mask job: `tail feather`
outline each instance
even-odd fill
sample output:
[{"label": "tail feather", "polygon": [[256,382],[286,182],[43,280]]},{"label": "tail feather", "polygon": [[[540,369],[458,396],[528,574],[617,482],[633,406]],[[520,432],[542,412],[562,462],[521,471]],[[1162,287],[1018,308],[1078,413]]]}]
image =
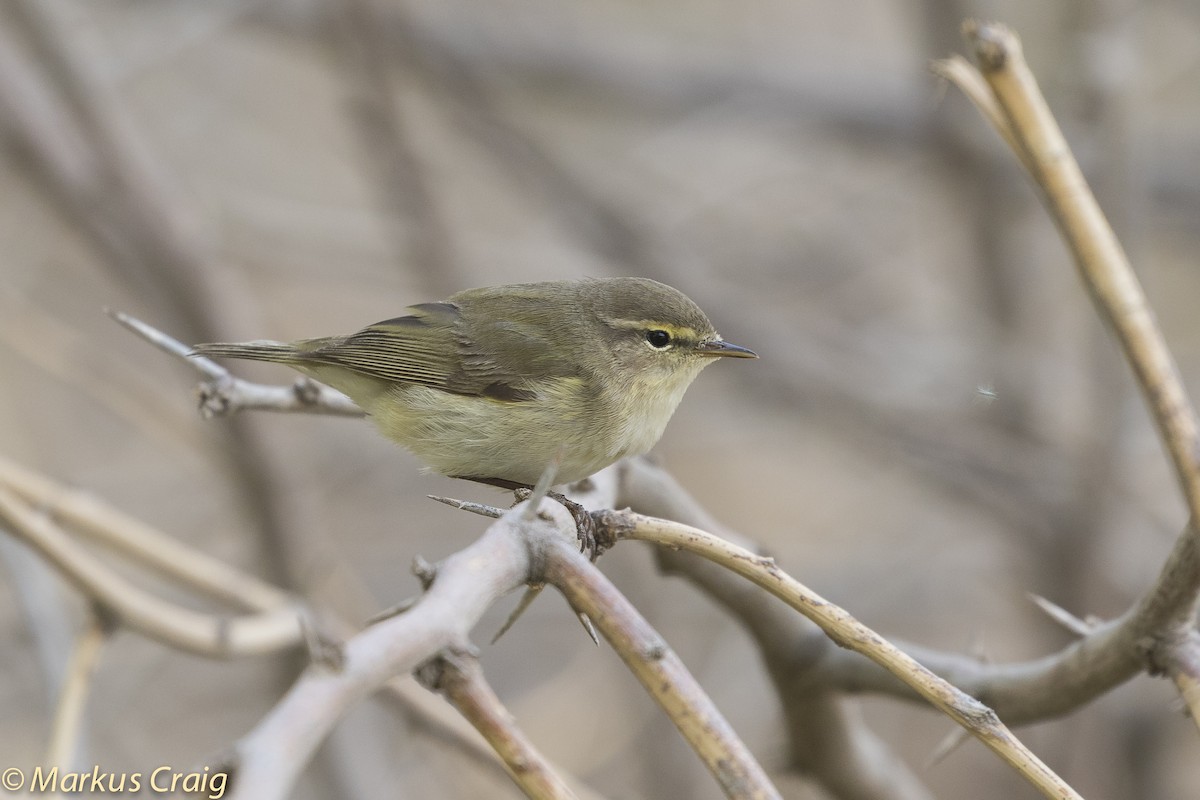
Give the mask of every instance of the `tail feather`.
[{"label": "tail feather", "polygon": [[260,340],[242,343],[205,343],[194,345],[189,355],[216,358],[234,358],[268,362],[293,363],[298,360],[300,352],[291,344],[266,340]]}]

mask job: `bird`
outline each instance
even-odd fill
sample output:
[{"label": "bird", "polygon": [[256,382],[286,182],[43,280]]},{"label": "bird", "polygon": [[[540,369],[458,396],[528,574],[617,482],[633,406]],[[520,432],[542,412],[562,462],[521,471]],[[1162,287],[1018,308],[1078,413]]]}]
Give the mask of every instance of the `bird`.
[{"label": "bird", "polygon": [[282,363],[349,396],[388,438],[405,447],[434,472],[508,488],[532,487],[552,461],[557,461],[557,484],[574,483],[625,457],[644,454],[656,444],[690,384],[705,367],[721,357],[758,358],[753,351],[723,340],[703,311],[681,291],[648,278],[626,277],[526,283],[467,289],[443,301],[409,306],[406,314],[369,325],[352,334],[282,342],[265,340],[196,344],[190,355]]}]

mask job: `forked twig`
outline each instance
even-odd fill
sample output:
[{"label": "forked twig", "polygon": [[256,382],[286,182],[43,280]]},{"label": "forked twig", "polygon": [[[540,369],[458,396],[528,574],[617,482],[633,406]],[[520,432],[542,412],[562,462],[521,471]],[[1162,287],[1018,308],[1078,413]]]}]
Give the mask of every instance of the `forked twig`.
[{"label": "forked twig", "polygon": [[191,347],[133,316],[117,311],[106,311],[117,322],[164,352],[180,358],[207,379],[200,387],[201,409],[206,416],[224,416],[242,410],[267,410],[279,412],[320,413],[341,416],[363,417],[365,413],[342,393],[304,377],[289,386],[264,385],[237,378],[227,369],[211,359],[194,355]]},{"label": "forked twig", "polygon": [[1007,139],[1039,188],[1076,262],[1080,276],[1102,318],[1110,324],[1130,364],[1180,483],[1191,521],[1179,537],[1152,592],[1140,601],[1136,616],[1153,616],[1162,609],[1170,609],[1170,615],[1156,628],[1144,655],[1148,671],[1166,670],[1176,679],[1189,703],[1197,702],[1188,673],[1177,669],[1192,662],[1180,649],[1191,638],[1200,600],[1200,438],[1200,425],[1176,364],[1144,292],[1125,253],[1089,187],[1026,62],[1017,36],[1004,25],[967,21],[963,29],[989,93],[984,95],[977,79],[959,65],[943,74],[962,88]]},{"label": "forked twig", "polygon": [[882,666],[963,727],[1019,772],[1048,798],[1081,798],[1075,791],[1017,739],[992,710],[939,677],[840,608],[801,584],[778,567],[772,558],[759,555],[707,532],[679,523],[624,511],[609,511],[598,514],[600,525],[619,538],[649,541],[665,547],[682,549],[720,564],[774,595],[815,623],[832,639],[843,647],[861,653]]}]

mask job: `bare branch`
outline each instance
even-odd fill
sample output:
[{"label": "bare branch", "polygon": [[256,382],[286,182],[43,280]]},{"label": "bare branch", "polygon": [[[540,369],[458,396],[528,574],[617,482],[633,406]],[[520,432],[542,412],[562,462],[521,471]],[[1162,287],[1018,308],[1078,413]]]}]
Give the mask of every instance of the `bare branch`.
[{"label": "bare branch", "polygon": [[[1131,264],[1084,178],[1024,58],[1018,37],[1003,25],[967,21],[963,31],[1014,143],[1014,150],[1038,186],[1070,250],[1099,314],[1111,325],[1137,379],[1165,447],[1169,453],[1193,521],[1180,536],[1153,590],[1144,597],[1130,623],[1152,642],[1146,654],[1149,667],[1171,662],[1173,643],[1193,629],[1200,596],[1200,428],[1176,364]],[[993,110],[984,114],[997,125]]]},{"label": "bare branch", "polygon": [[[1026,662],[996,664],[903,642],[902,649],[923,665],[967,693],[983,701],[1011,725],[1056,717],[1083,705],[1149,667],[1149,652],[1191,607],[1191,594],[1185,590],[1200,567],[1200,559],[1190,548],[1191,537],[1180,536],[1155,585],[1124,614],[1117,619],[1096,623],[1087,635],[1054,654]],[[671,565],[740,616],[765,649],[768,665],[794,675],[804,670],[804,686],[809,693],[827,685],[847,691],[884,693],[915,700],[917,695],[876,664],[855,653],[837,648],[815,628],[798,626],[739,586],[730,584],[727,572],[704,569],[702,563],[672,559]],[[640,459],[624,461],[620,502],[655,515],[694,522],[719,531],[727,541],[748,540],[718,523],[663,470]]]},{"label": "bare branch", "polygon": [[637,678],[668,715],[729,796],[743,798],[776,798],[779,794],[756,761],[669,646],[634,608],[572,543],[560,540],[555,542],[553,556],[547,559],[544,580],[559,590],[575,610],[588,616]]},{"label": "bare branch", "polygon": [[320,413],[343,416],[362,417],[365,413],[341,392],[304,377],[290,386],[273,386],[254,383],[234,377],[230,371],[211,359],[193,355],[192,348],[144,322],[122,312],[108,310],[109,315],[120,324],[161,350],[182,359],[208,379],[199,389],[201,411],[208,417],[224,416],[243,410],[264,410],[299,413]]},{"label": "bare branch", "polygon": [[293,602],[291,595],[251,574],[232,567],[220,560],[187,546],[115,508],[88,492],[68,488],[18,464],[0,458],[0,487],[12,492],[27,504],[81,534],[140,564],[212,597],[248,610],[263,611],[287,606]]},{"label": "bare branch", "polygon": [[[157,299],[177,326],[193,339],[215,339],[214,332],[232,327],[229,321],[254,315],[240,276],[219,258],[216,236],[154,153],[116,91],[95,66],[85,29],[69,24],[57,4],[25,1],[11,4],[14,34],[0,29],[0,121],[27,155],[25,160],[51,198],[88,235],[112,273],[131,286],[139,297]],[[233,485],[243,498],[263,542],[267,568],[278,571],[279,583],[296,583],[285,535],[298,524],[293,509],[278,496],[277,481],[283,463],[273,458],[250,421],[237,418],[222,431]],[[39,70],[26,68],[15,35],[27,41],[39,59]]]},{"label": "bare branch", "polygon": [[334,725],[347,710],[392,677],[406,673],[443,650],[466,641],[471,628],[496,599],[528,581],[531,569],[530,537],[561,537],[569,525],[565,512],[555,503],[544,503],[552,523],[537,518],[533,523],[519,524],[521,505],[489,527],[480,539],[440,563],[436,578],[415,606],[361,632],[345,643],[343,668],[335,673],[310,668],[266,717],[237,745],[232,800],[275,800],[289,796],[292,784]]},{"label": "bare branch", "polygon": [[851,616],[848,612],[824,599],[779,569],[772,558],[761,556],[704,531],[683,524],[632,513],[612,511],[598,515],[601,525],[619,538],[649,541],[665,547],[682,549],[715,562],[738,574],[779,598],[817,624],[837,644],[866,656],[885,668],[966,729],[1019,772],[1048,798],[1080,797],[1070,787],[1018,740],[989,708],[942,679]]},{"label": "bare branch", "polygon": [[138,587],[98,561],[72,540],[46,516],[33,510],[7,489],[0,487],[0,522],[41,554],[84,594],[111,614],[121,623],[149,637],[186,651],[216,657],[273,652],[300,642],[300,615],[297,607],[288,607],[230,618],[197,612],[161,599]]},{"label": "bare branch", "polygon": [[86,703],[93,675],[101,654],[113,631],[112,621],[103,609],[93,609],[85,627],[77,636],[67,672],[59,689],[59,698],[55,713],[50,742],[47,749],[46,764],[60,767],[65,770],[73,770],[74,759],[82,733]]},{"label": "bare branch", "polygon": [[1017,142],[1016,152],[1044,193],[1045,201],[1076,261],[1080,274],[1102,317],[1111,324],[1134,372],[1172,460],[1192,517],[1200,520],[1200,439],[1195,411],[1185,391],[1180,374],[1135,273],[1083,176],[1026,63],[1017,36],[1003,25],[968,22],[963,27],[981,70]]},{"label": "bare branch", "polygon": [[[685,577],[735,616],[755,641],[774,684],[786,719],[791,764],[840,796],[886,800],[927,800],[932,796],[908,767],[887,748],[840,697],[846,689],[854,690],[854,683],[837,684],[840,673],[826,668],[831,655],[846,654],[847,660],[876,676],[891,691],[912,699],[917,695],[882,668],[859,655],[838,649],[817,626],[739,577],[713,563],[687,553],[659,548],[656,552],[662,571]],[[725,539],[750,544],[744,537],[720,524],[663,469],[643,459],[621,461],[610,507],[629,506],[636,510],[720,532]],[[599,487],[613,483],[608,475]]]},{"label": "bare branch", "polygon": [[1012,131],[987,83],[976,69],[965,59],[957,54],[946,59],[930,62],[930,69],[936,75],[958,87],[976,106],[989,121],[997,132],[1020,158],[1020,152]]},{"label": "bare branch", "polygon": [[[41,514],[58,521],[129,559],[210,596],[248,610],[264,612],[280,610],[295,605],[291,595],[257,578],[187,546],[110,506],[91,494],[62,486],[41,475],[0,458],[0,490],[7,489]],[[449,711],[445,704],[430,702],[430,695],[415,685],[410,677],[402,677],[387,683],[387,696],[397,701],[406,713],[414,715],[433,731],[482,764],[493,768],[499,764],[494,753],[483,746],[462,719]],[[95,561],[95,557],[71,543],[77,560],[81,562]],[[336,636],[348,636],[352,632],[348,625],[340,624],[334,632]],[[218,623],[228,625],[230,621],[222,616]],[[35,547],[33,551],[46,555]]]},{"label": "bare branch", "polygon": [[418,678],[431,690],[440,692],[484,737],[500,757],[510,775],[527,796],[536,800],[573,800],[577,796],[524,734],[485,679],[477,657],[472,652],[445,651],[418,670]]}]

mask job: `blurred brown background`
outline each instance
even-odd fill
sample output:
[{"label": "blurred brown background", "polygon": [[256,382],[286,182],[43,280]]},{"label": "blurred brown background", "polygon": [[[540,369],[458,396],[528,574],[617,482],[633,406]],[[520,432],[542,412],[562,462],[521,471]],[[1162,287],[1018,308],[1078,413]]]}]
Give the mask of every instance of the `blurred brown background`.
[{"label": "blurred brown background", "polygon": [[[648,275],[675,285],[699,301],[726,337],[759,351],[760,362],[719,364],[694,385],[657,452],[718,517],[770,547],[790,572],[882,633],[1001,662],[1037,657],[1070,641],[1026,599],[1039,593],[1078,615],[1117,615],[1148,585],[1185,518],[1177,491],[1124,363],[1097,320],[1037,196],[973,108],[927,73],[927,61],[959,49],[957,26],[966,15],[998,17],[1016,28],[1055,111],[1134,261],[1192,390],[1200,389],[1200,223],[1200,8],[1185,0],[1012,2],[485,3],[370,0],[243,2],[9,0],[0,11],[0,453],[99,495],[181,539],[359,619],[416,591],[408,566],[415,553],[435,560],[470,543],[486,523],[425,500],[430,492],[503,503],[500,492],[419,474],[417,462],[360,421],[262,414],[205,422],[194,411],[194,373],[115,326],[102,309],[123,309],[185,340],[300,337],[345,332],[468,286],[589,275]],[[594,648],[558,597],[545,596],[498,645],[482,647],[484,669],[525,730],[552,758],[610,797],[717,797],[709,777],[607,647]],[[106,650],[89,703],[89,735],[79,763],[115,770],[194,765],[231,743],[268,709],[293,675],[293,660],[208,662],[123,634]],[[1088,799],[1200,797],[1197,734],[1165,682],[1141,678],[1067,718],[1018,733]],[[656,576],[649,551],[623,544],[600,564],[671,642],[791,798],[826,796],[787,771],[778,709],[748,638],[684,583]],[[4,538],[0,559],[0,767],[41,762],[58,678],[82,604],[69,587],[46,594],[38,561]],[[514,789],[383,706],[366,706],[349,718],[301,783],[300,798],[517,796]],[[953,724],[930,710],[888,699],[851,700],[940,798],[1032,798],[1035,792],[973,741],[923,770]],[[287,370],[239,364],[241,376],[289,382]],[[476,632],[485,643],[510,608],[503,607]]]}]

